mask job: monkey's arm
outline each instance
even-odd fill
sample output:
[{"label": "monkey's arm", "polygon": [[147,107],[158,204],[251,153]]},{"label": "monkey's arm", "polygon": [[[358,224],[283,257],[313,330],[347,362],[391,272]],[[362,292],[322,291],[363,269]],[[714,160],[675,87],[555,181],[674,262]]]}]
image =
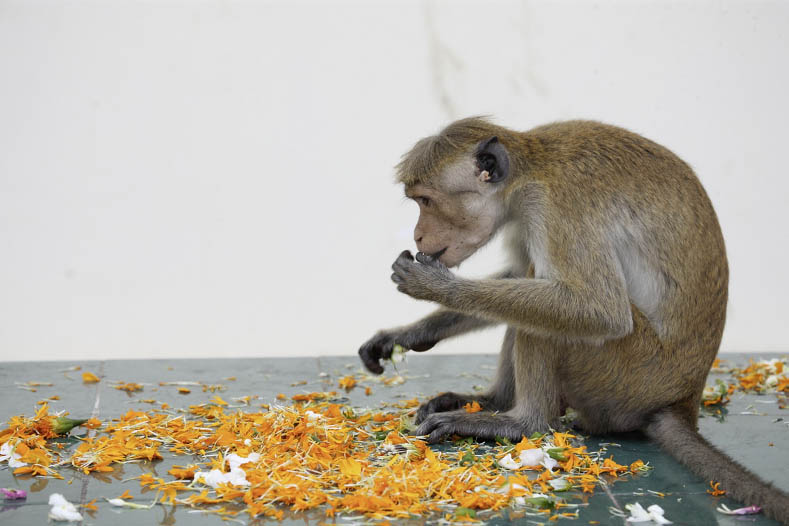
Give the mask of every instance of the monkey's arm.
[{"label": "monkey's arm", "polygon": [[[430,349],[442,340],[498,324],[499,322],[489,317],[480,317],[444,308],[440,308],[427,316],[409,325],[380,331],[363,345],[358,352],[365,366],[372,372],[379,374],[383,372],[383,368],[380,364],[380,360],[390,358],[395,344],[419,352],[423,352]],[[514,277],[511,270],[503,270],[490,278],[505,281]]]},{"label": "monkey's arm", "polygon": [[[391,278],[398,284],[398,289],[416,298],[435,301],[452,310],[522,328],[536,334],[591,338],[619,338],[631,332],[633,324],[631,308],[624,281],[614,259],[605,255],[606,250],[584,250],[583,255],[576,254],[557,270],[557,279],[495,279],[469,280],[455,277],[442,263],[420,252],[414,261],[406,250],[393,265],[394,273]],[[584,262],[574,267],[572,261]]]}]

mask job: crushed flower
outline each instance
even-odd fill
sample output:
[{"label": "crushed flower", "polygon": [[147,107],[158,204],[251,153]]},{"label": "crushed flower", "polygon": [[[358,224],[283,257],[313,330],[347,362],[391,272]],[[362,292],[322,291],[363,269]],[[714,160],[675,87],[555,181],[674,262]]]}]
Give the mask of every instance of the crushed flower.
[{"label": "crushed flower", "polygon": [[707,493],[711,494],[713,496],[721,496],[726,494],[726,491],[720,489],[720,482],[715,482],[711,480],[710,482],[709,480],[710,487],[711,488],[707,490]]},{"label": "crushed flower", "polygon": [[357,383],[356,379],[351,375],[341,378],[338,382],[338,386],[343,389],[349,391],[355,387]]},{"label": "crushed flower", "polygon": [[474,413],[478,412],[482,410],[482,408],[478,402],[476,401],[472,401],[474,402],[466,403],[464,406],[465,411],[469,413]]},{"label": "crushed flower", "polygon": [[[393,520],[410,517],[448,514],[453,522],[474,520],[471,514],[455,516],[454,510],[464,508],[489,515],[509,507],[537,510],[559,510],[567,501],[555,495],[573,488],[590,493],[602,482],[624,474],[636,474],[647,468],[640,460],[626,467],[604,457],[602,452],[588,452],[571,433],[536,434],[516,444],[482,445],[467,441],[457,450],[433,451],[425,442],[409,434],[418,399],[406,400],[393,404],[398,410],[390,412],[356,408],[341,402],[334,391],[295,395],[292,405],[270,406],[258,412],[243,412],[216,396],[206,403],[190,406],[179,414],[155,409],[148,411],[129,410],[118,418],[104,423],[94,420],[96,434],[84,437],[67,459],[45,440],[55,437],[47,407],[40,408],[35,418],[13,417],[7,429],[0,431],[0,445],[8,458],[29,464],[20,468],[35,476],[60,476],[59,471],[71,468],[85,473],[114,471],[120,463],[161,459],[164,451],[197,459],[197,463],[185,467],[173,466],[165,479],[148,473],[139,476],[139,485],[157,491],[156,502],[197,507],[213,506],[211,513],[228,514],[226,506],[240,503],[251,517],[282,518],[284,507],[295,511],[319,508],[329,517],[345,514],[365,516],[374,520]],[[109,502],[127,508],[144,508],[149,506],[127,502],[128,492]],[[581,495],[561,493],[571,499]]]},{"label": "crushed flower", "polygon": [[143,386],[138,383],[127,382],[129,383],[122,382],[112,387],[118,390],[122,390],[131,393],[143,390]]}]

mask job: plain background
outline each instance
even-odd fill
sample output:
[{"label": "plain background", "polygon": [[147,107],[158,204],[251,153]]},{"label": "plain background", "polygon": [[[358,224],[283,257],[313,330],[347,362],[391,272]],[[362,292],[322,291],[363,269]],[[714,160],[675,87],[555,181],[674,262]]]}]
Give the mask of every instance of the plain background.
[{"label": "plain background", "polygon": [[[419,2],[49,2],[1,0],[0,5],[0,360],[351,354],[378,329],[408,322],[430,311],[432,306],[401,296],[389,280],[389,266],[402,249],[413,248],[412,229],[418,211],[393,182],[393,165],[418,138],[435,132],[452,119],[475,114],[492,114],[498,123],[521,129],[560,119],[591,118],[624,126],[668,146],[694,167],[717,209],[727,243],[731,272],[729,314],[723,350],[760,352],[789,350],[789,335],[784,329],[789,308],[787,178],[789,3],[777,1]],[[440,344],[434,352],[497,352],[501,328]],[[459,269],[466,276],[486,275],[504,264],[497,240]]]}]

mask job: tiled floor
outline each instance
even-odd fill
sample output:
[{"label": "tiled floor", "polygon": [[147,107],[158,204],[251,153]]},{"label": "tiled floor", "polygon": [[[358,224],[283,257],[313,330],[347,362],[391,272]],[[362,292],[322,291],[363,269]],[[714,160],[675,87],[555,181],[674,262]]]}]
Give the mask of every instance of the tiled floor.
[{"label": "tiled floor", "polygon": [[[359,363],[352,357],[321,358],[138,361],[5,363],[0,370],[0,421],[4,424],[11,415],[33,413],[37,401],[57,394],[61,400],[49,403],[53,410],[68,410],[72,417],[98,416],[103,420],[119,416],[131,408],[146,409],[141,400],[153,398],[177,408],[202,402],[213,396],[197,388],[187,395],[178,394],[174,386],[159,387],[159,382],[196,381],[227,386],[223,399],[256,394],[262,402],[273,401],[277,393],[294,394],[301,392],[336,389],[337,378],[359,370]],[[638,436],[589,437],[586,442],[591,451],[606,442],[616,442],[607,449],[621,465],[640,458],[655,467],[647,475],[609,485],[607,492],[598,490],[588,501],[575,524],[624,524],[624,520],[611,514],[609,507],[622,508],[627,504],[638,501],[645,507],[656,502],[666,510],[665,516],[678,525],[777,525],[761,515],[733,518],[714,511],[721,502],[733,508],[740,505],[726,498],[714,498],[706,493],[707,481],[698,480],[670,457]],[[101,497],[114,498],[128,489],[138,503],[149,503],[155,494],[142,492],[137,480],[126,480],[145,472],[164,476],[172,464],[184,464],[183,458],[166,457],[160,462],[127,464],[111,473],[86,476],[74,471],[64,480],[13,477],[4,462],[0,472],[0,487],[21,488],[30,492],[26,501],[4,501],[0,510],[0,524],[7,526],[47,523],[49,494],[60,492],[73,503],[83,503],[99,497],[99,511],[86,515],[84,524],[121,526],[127,524],[221,524],[220,517],[193,512],[190,508],[157,506],[149,510],[118,509],[101,502]],[[710,441],[781,489],[789,491],[789,410],[779,409],[774,396],[747,396],[735,394],[723,418],[709,414],[700,420],[701,431]],[[470,391],[473,385],[485,386],[494,372],[496,357],[487,355],[454,357],[434,353],[409,356],[408,365],[398,367],[408,379],[404,384],[390,387],[373,383],[373,396],[365,397],[363,389],[355,389],[347,395],[352,405],[371,406],[400,398],[426,397],[443,390]],[[327,520],[323,513],[288,513],[283,524],[317,524]],[[76,364],[105,378],[103,382],[90,385],[82,384],[79,372],[61,372]],[[143,392],[131,394],[111,388],[113,379],[145,384]],[[488,521],[493,524],[534,524],[534,518],[523,517],[510,520],[506,516]],[[17,387],[16,382],[53,382],[32,392]],[[249,520],[242,514],[236,517],[241,524],[278,523],[273,520]],[[723,357],[736,363],[745,363],[748,358],[739,354]],[[307,385],[291,386],[298,380],[307,380]],[[647,490],[667,494],[662,499]],[[63,439],[73,447],[74,439]]]}]

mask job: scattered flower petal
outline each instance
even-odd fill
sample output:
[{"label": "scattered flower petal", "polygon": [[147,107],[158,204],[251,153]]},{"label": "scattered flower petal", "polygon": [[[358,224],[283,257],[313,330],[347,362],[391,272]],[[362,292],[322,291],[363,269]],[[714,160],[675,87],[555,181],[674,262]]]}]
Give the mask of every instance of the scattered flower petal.
[{"label": "scattered flower petal", "polygon": [[654,522],[658,524],[671,524],[672,522],[664,518],[664,510],[658,505],[654,504],[645,509],[637,502],[633,504],[628,504],[624,507],[630,512],[630,516],[626,520],[633,523],[644,522]]},{"label": "scattered flower petal", "polygon": [[50,495],[48,503],[52,507],[49,512],[49,518],[55,521],[64,521],[73,522],[82,521],[83,519],[82,515],[78,512],[76,507],[65,499],[62,494],[56,493]]},{"label": "scattered flower petal", "polygon": [[12,500],[27,499],[27,493],[25,490],[6,488],[0,488],[0,492],[3,494],[5,499]]},{"label": "scattered flower petal", "polygon": [[542,449],[536,448],[534,449],[529,449],[521,451],[519,458],[522,466],[539,466],[544,461],[545,455]]},{"label": "scattered flower petal", "polygon": [[761,512],[762,508],[758,506],[750,506],[739,508],[733,510],[729,508],[724,504],[720,504],[717,509],[718,512],[729,515],[744,515],[757,514]]},{"label": "scattered flower petal", "polygon": [[506,469],[512,470],[516,470],[521,467],[521,463],[516,461],[512,458],[511,454],[508,453],[506,456],[498,460],[498,465]]},{"label": "scattered flower petal", "polygon": [[89,384],[92,383],[96,383],[100,381],[99,376],[98,378],[95,374],[86,371],[82,373],[82,379],[83,383]]},{"label": "scattered flower petal", "polygon": [[21,455],[15,451],[15,443],[13,446],[10,442],[6,442],[0,446],[0,461],[7,460],[9,468],[15,468],[22,467],[28,464],[20,461]]}]

